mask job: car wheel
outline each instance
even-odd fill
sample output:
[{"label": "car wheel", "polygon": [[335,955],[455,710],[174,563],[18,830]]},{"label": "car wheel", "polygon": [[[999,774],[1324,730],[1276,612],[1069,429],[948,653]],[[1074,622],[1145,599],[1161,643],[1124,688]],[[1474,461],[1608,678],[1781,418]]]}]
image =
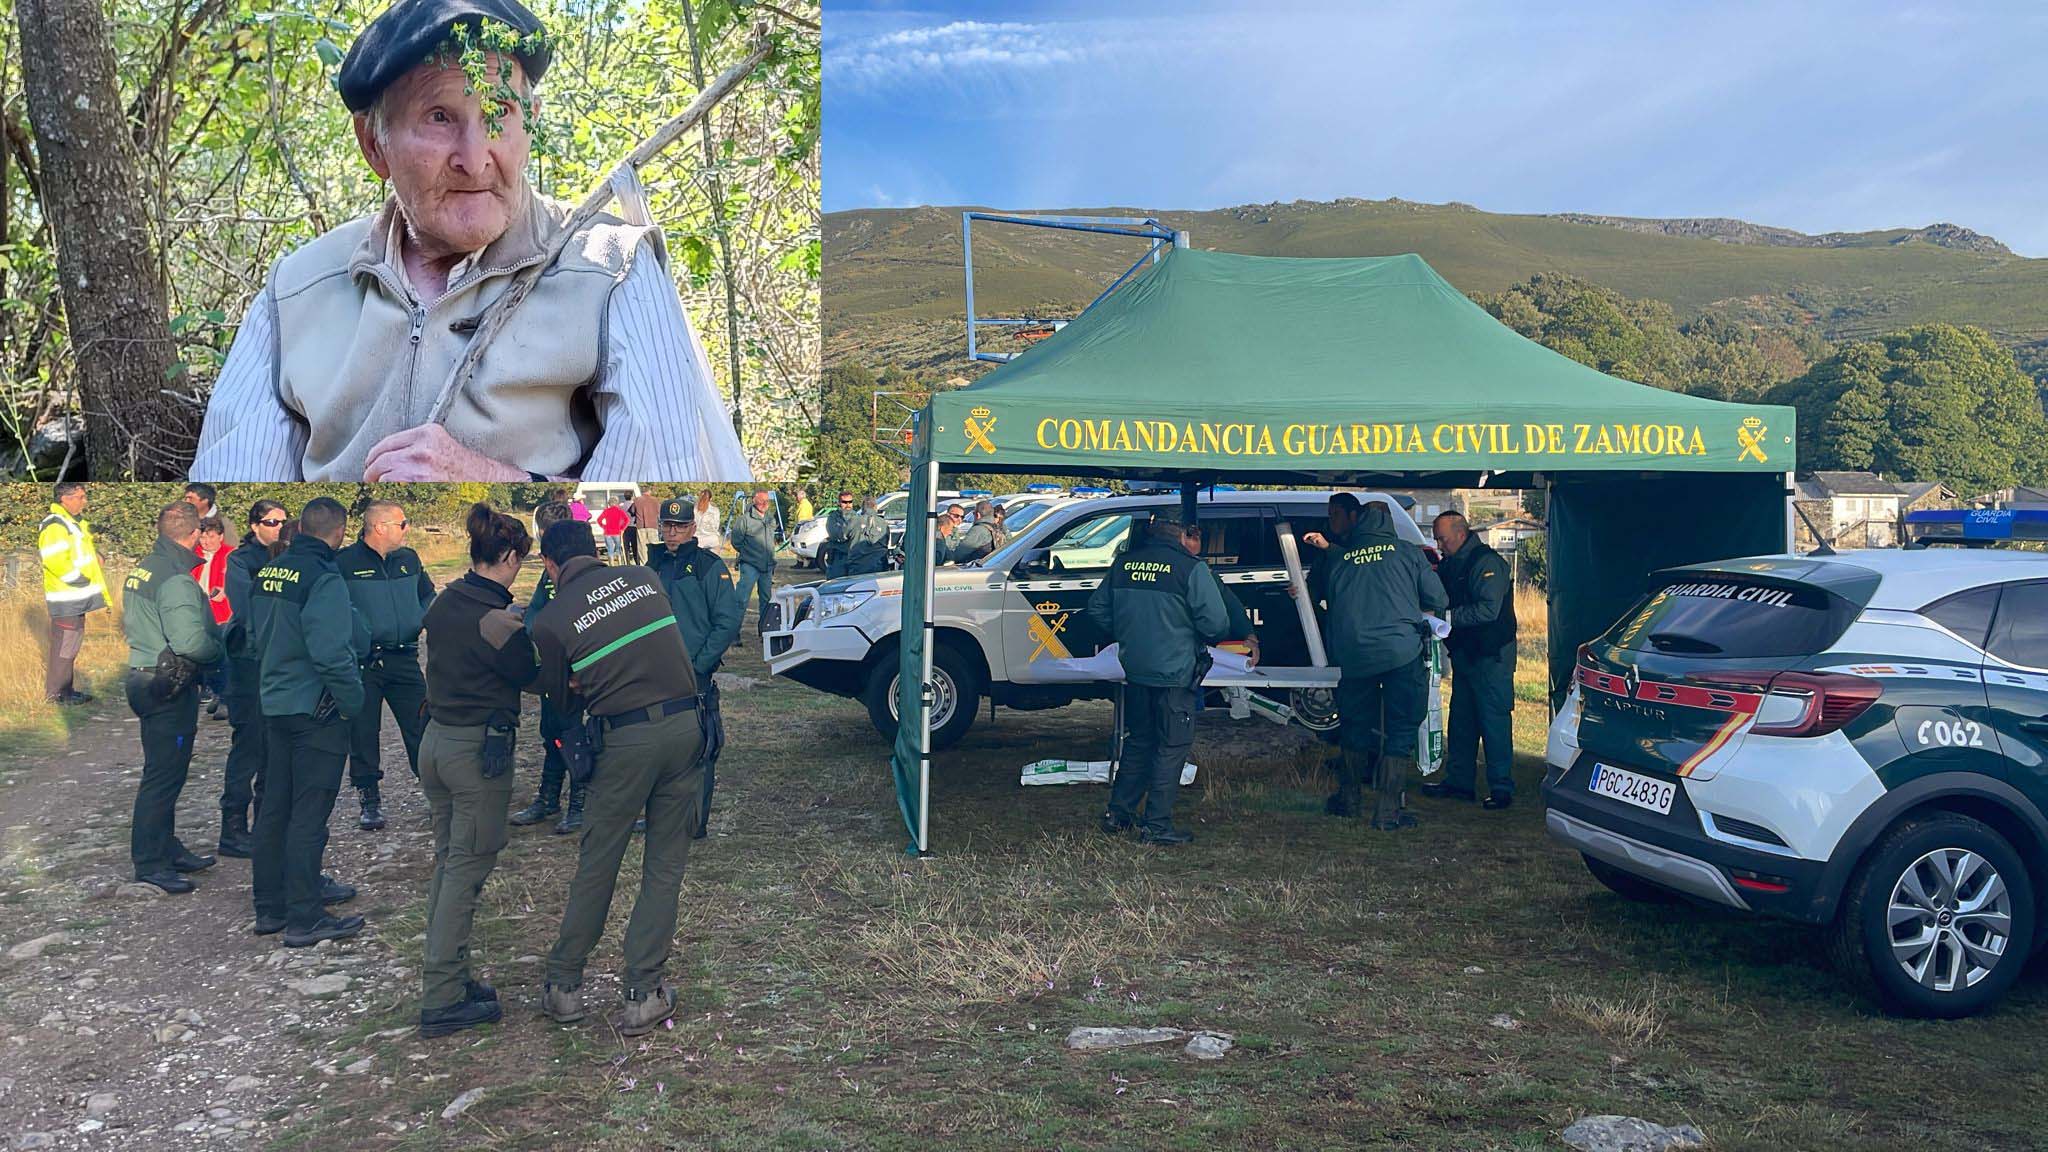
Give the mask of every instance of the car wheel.
[{"label": "car wheel", "polygon": [[[974,721],[980,694],[979,677],[969,660],[952,645],[942,642],[933,649],[933,675],[935,698],[932,713],[932,747],[934,751],[950,747],[962,738]],[[894,741],[898,724],[897,701],[898,669],[896,658],[893,654],[871,670],[863,698],[874,726],[886,739]]]},{"label": "car wheel", "polygon": [[1859,866],[1845,892],[1835,932],[1836,960],[1843,974],[1890,1013],[1920,1017],[1955,1018],[1980,1013],[2004,996],[2027,961],[2035,931],[2035,906],[2031,879],[2018,853],[1991,827],[1963,815],[1943,813],[1908,819],[1886,833]]},{"label": "car wheel", "polygon": [[1680,898],[1677,893],[1591,856],[1582,854],[1585,865],[1594,878],[1611,891],[1628,900],[1649,903],[1671,903]]}]

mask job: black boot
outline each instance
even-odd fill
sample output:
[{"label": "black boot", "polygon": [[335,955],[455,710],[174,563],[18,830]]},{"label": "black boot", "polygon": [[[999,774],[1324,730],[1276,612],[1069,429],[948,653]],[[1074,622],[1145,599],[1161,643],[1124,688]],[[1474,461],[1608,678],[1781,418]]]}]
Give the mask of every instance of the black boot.
[{"label": "black boot", "polygon": [[584,803],[584,788],[572,783],[567,805],[553,831],[557,835],[566,835],[580,830],[583,825]]},{"label": "black boot", "polygon": [[1363,814],[1361,757],[1348,753],[1340,754],[1333,765],[1338,785],[1337,790],[1326,799],[1324,810],[1329,815],[1346,818],[1356,817]]},{"label": "black boot", "polygon": [[158,871],[137,876],[137,881],[154,886],[167,894],[181,894],[193,892],[198,886],[172,869],[163,869]]},{"label": "black boot", "polygon": [[426,1038],[445,1036],[461,1030],[502,1020],[502,1007],[496,999],[481,1000],[468,999],[445,1008],[421,1011],[419,1033]]},{"label": "black boot", "polygon": [[302,929],[285,928],[282,940],[286,947],[296,948],[312,946],[324,940],[344,939],[358,935],[364,926],[364,917],[354,915],[338,918],[325,915],[313,925]]},{"label": "black boot", "polygon": [[252,857],[253,846],[248,827],[246,815],[240,812],[223,812],[222,829],[217,846],[218,856],[245,859]]},{"label": "black boot", "polygon": [[366,788],[362,792],[359,826],[364,831],[376,831],[385,828],[387,823],[381,809],[379,793],[373,788]]},{"label": "black boot", "polygon": [[216,864],[216,857],[209,855],[202,856],[192,853],[182,845],[178,845],[172,860],[172,867],[179,873],[196,873],[212,867]]},{"label": "black boot", "polygon": [[1394,831],[1416,826],[1416,817],[1404,810],[1404,788],[1414,764],[1413,756],[1381,756],[1375,782],[1376,795],[1372,827],[1379,831]]},{"label": "black boot", "polygon": [[560,811],[559,796],[550,797],[537,792],[531,803],[526,807],[508,816],[508,823],[514,826],[526,826],[543,822],[558,815]]}]

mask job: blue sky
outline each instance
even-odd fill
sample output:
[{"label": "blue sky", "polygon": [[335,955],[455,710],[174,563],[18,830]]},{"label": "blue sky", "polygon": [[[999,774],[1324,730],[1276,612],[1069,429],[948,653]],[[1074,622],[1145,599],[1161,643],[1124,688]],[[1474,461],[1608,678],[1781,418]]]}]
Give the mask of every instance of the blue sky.
[{"label": "blue sky", "polygon": [[1953,222],[1993,235],[2025,255],[2048,255],[2048,86],[2035,79],[2048,55],[2048,4],[1478,3],[1111,3],[902,4],[825,0],[825,208],[973,203],[1006,208],[1127,206],[1161,210],[1347,196],[1466,202],[1499,213],[1576,211],[1641,216],[1728,216],[1815,233]]}]

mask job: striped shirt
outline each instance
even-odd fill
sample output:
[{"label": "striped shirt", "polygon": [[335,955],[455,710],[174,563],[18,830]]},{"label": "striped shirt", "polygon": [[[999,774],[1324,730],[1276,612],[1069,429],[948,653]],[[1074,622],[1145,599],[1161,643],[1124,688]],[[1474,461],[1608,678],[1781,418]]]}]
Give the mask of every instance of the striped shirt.
[{"label": "striped shirt", "polygon": [[[751,481],[752,473],[712,379],[706,355],[659,261],[638,259],[609,300],[605,365],[590,396],[603,432],[579,478],[596,481]],[[304,416],[283,403],[277,388],[278,357],[269,288],[248,309],[210,399],[190,479],[208,481],[302,481],[309,432]],[[520,315],[512,323],[546,323],[544,317]]]}]

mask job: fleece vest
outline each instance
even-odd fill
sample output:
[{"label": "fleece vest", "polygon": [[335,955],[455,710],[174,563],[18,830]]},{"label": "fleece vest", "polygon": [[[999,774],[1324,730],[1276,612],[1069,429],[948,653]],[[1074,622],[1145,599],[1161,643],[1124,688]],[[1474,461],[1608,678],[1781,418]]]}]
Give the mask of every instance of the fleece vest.
[{"label": "fleece vest", "polygon": [[[276,331],[275,383],[281,402],[304,417],[310,429],[303,465],[305,480],[360,480],[370,448],[384,437],[425,423],[484,314],[520,271],[541,261],[571,209],[529,192],[525,211],[432,301],[417,299],[392,241],[395,199],[376,214],[344,224],[284,257],[274,269],[268,294]],[[587,457],[602,434],[588,390],[598,383],[607,355],[609,301],[645,242],[664,261],[660,232],[601,215],[577,233],[487,350],[470,385],[450,409],[443,424],[452,437],[474,450],[534,473],[572,474]]]}]

